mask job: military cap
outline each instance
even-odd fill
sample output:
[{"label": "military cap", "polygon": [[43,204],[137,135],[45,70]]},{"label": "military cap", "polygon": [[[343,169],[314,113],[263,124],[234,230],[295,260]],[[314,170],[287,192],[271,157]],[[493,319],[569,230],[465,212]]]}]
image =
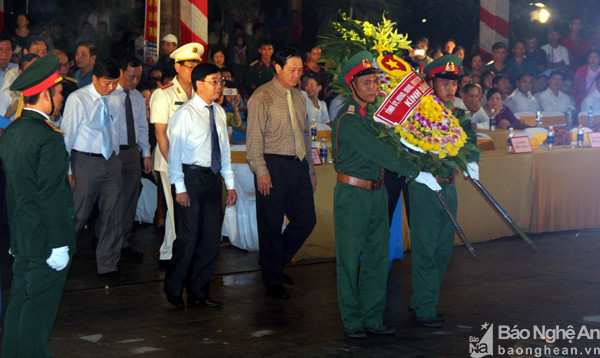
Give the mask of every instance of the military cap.
[{"label": "military cap", "polygon": [[201,61],[201,57],[204,52],[204,47],[199,43],[188,43],[178,48],[171,53],[170,57],[176,61],[174,62],[187,61]]},{"label": "military cap", "polygon": [[456,55],[449,54],[438,58],[425,67],[424,70],[425,75],[427,75],[429,79],[433,79],[435,77],[439,77],[444,79],[457,80],[459,79],[458,72],[462,65],[462,60]]},{"label": "military cap", "polygon": [[15,80],[10,87],[10,91],[20,91],[24,97],[28,97],[38,94],[60,82],[62,78],[58,73],[58,69],[59,57],[53,54],[49,54],[37,60],[25,69]]},{"label": "military cap", "polygon": [[350,84],[354,77],[377,73],[377,69],[373,65],[373,55],[368,51],[360,51],[352,56],[348,61],[343,67],[339,79],[339,84],[345,84],[351,85]]}]

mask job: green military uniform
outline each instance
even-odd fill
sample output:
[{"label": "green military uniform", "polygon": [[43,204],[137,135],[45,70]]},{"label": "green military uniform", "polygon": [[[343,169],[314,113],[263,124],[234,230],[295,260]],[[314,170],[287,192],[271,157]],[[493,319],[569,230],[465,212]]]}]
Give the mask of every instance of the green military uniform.
[{"label": "green military uniform", "polygon": [[[345,330],[377,327],[383,325],[383,314],[386,304],[386,286],[388,274],[389,239],[388,196],[384,186],[370,190],[342,182],[338,179],[334,191],[334,218],[336,243],[337,281],[338,301]],[[382,166],[411,178],[415,178],[420,171],[413,167],[377,138],[377,134],[372,116],[376,109],[374,104],[368,104],[365,112],[356,100],[350,97],[333,122],[332,131],[332,143],[336,169],[340,173],[357,178],[375,181],[382,177]],[[349,60],[349,64],[360,63],[363,58],[356,60],[356,56],[368,54],[372,62],[372,55],[367,52],[360,52]],[[349,73],[343,69],[342,73]]]},{"label": "green military uniform", "polygon": [[[268,82],[272,80],[276,73],[275,68],[275,64],[272,60],[268,67],[263,61],[259,59],[251,63],[246,74],[245,85],[249,93],[252,93],[255,89]],[[253,89],[252,86],[256,86]]]},{"label": "green military uniform", "polygon": [[[409,185],[410,227],[411,231],[412,261],[412,279],[413,291],[410,301],[409,308],[415,312],[417,319],[424,322],[431,322],[439,319],[436,309],[439,298],[441,285],[451,256],[455,234],[455,229],[451,221],[434,192],[424,185],[411,180]],[[441,194],[454,216],[456,216],[457,208],[457,197],[453,174],[446,178],[437,178],[442,188]],[[468,137],[468,141],[476,144],[476,136],[469,119],[463,110],[458,109],[451,103],[444,103],[445,107],[453,112]],[[427,74],[433,69],[446,65],[448,61],[454,61],[453,73],[459,70],[461,63],[458,57],[451,55],[446,55],[428,65],[425,70]],[[470,163],[478,160],[478,155],[472,158],[468,158]]]},{"label": "green military uniform", "polygon": [[[61,132],[43,115],[26,107],[21,114],[5,131],[0,139],[0,154],[5,166],[7,181],[6,195],[11,236],[10,247],[14,257],[11,295],[6,312],[2,357],[51,357],[48,342],[58,310],[69,267],[58,271],[50,267],[47,261],[53,249],[69,246],[69,264],[75,251],[74,213],[71,190],[67,175],[69,159]],[[27,85],[38,85],[41,80],[50,76],[49,71],[57,77],[58,58],[54,55],[47,55],[27,68],[12,85],[10,90],[25,90]],[[42,92],[61,80],[59,76],[54,82],[40,87]],[[31,83],[32,78],[39,80],[35,84]]]}]

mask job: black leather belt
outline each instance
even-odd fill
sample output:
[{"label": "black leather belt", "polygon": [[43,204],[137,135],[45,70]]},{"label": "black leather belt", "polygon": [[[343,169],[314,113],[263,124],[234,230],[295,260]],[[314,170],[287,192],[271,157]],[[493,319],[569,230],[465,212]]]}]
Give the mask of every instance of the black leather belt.
[{"label": "black leather belt", "polygon": [[204,167],[196,165],[190,164],[182,164],[182,167],[189,170],[197,170],[203,172],[208,172],[212,173],[212,171],[210,167]]},{"label": "black leather belt", "polygon": [[268,153],[263,155],[273,157],[275,158],[287,160],[294,161],[300,161],[300,160],[297,156],[293,155],[288,155],[270,154]]},{"label": "black leather belt", "polygon": [[79,151],[74,149],[70,150],[74,153],[76,153],[89,156],[95,157],[99,157],[103,158],[105,157],[101,154],[85,152]]},{"label": "black leather belt", "polygon": [[120,150],[125,150],[132,149],[137,147],[137,143],[136,145],[120,145]]}]

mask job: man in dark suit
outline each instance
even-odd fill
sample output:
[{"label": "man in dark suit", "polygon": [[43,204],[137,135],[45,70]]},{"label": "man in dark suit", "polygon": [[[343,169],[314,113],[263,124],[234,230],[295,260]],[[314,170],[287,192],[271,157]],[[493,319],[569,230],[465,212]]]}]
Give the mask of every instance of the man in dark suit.
[{"label": "man in dark suit", "polygon": [[7,202],[11,235],[10,247],[14,258],[11,294],[6,313],[2,357],[51,357],[48,341],[56,318],[71,258],[75,251],[74,209],[67,173],[69,160],[60,130],[51,123],[49,118],[60,111],[63,103],[61,78],[57,71],[59,59],[56,55],[47,55],[30,66],[17,78],[9,90],[22,91],[25,105],[23,112],[6,130],[0,140],[0,153],[6,169],[7,185]]}]

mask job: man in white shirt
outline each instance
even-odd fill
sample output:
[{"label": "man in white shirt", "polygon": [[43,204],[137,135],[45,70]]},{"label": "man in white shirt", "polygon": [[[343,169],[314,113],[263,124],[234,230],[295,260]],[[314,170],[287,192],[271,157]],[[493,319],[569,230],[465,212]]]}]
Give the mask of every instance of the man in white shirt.
[{"label": "man in white shirt", "polygon": [[538,94],[537,95],[537,99],[542,111],[557,111],[564,112],[568,110],[568,108],[575,108],[575,103],[568,95],[560,91],[563,79],[563,74],[559,72],[555,72],[550,76],[548,89]]},{"label": "man in white shirt", "polygon": [[463,96],[463,101],[466,108],[471,119],[472,123],[477,125],[477,129],[489,129],[489,117],[481,104],[482,90],[480,85],[476,84],[467,84],[461,89]]},{"label": "man in white shirt", "polygon": [[594,113],[600,113],[600,75],[596,79],[596,84],[595,88],[591,93],[586,96],[582,102],[581,111],[586,112],[588,111],[590,106],[591,106]]},{"label": "man in white shirt", "polygon": [[549,43],[541,47],[546,53],[548,62],[548,69],[543,73],[546,75],[550,75],[553,71],[566,70],[570,63],[569,53],[567,48],[559,44],[560,38],[560,34],[556,29],[551,29],[548,35]]},{"label": "man in white shirt", "polygon": [[533,84],[533,79],[532,74],[526,72],[517,77],[517,87],[505,101],[505,105],[511,109],[513,113],[522,112],[536,112],[539,107],[539,104],[536,98],[532,95],[531,91]]},{"label": "man in white shirt", "polygon": [[175,68],[177,75],[173,81],[154,91],[150,100],[150,122],[154,124],[157,143],[154,160],[154,170],[159,172],[167,207],[167,215],[165,225],[165,234],[160,250],[159,263],[160,267],[166,267],[171,259],[173,243],[176,237],[174,219],[173,200],[167,172],[167,160],[169,148],[169,141],[167,137],[167,128],[169,120],[176,110],[184,103],[194,96],[191,80],[191,73],[194,67],[201,62],[201,57],[205,49],[200,43],[189,43],[172,52],[170,56],[175,62]]},{"label": "man in white shirt", "polygon": [[221,307],[222,303],[214,300],[209,296],[210,281],[220,249],[222,204],[222,178],[225,183],[227,194],[226,205],[231,206],[235,204],[237,197],[234,187],[234,176],[231,165],[229,142],[225,110],[213,101],[221,97],[223,89],[223,82],[219,68],[213,64],[199,64],[192,72],[192,84],[196,95],[176,112],[170,120],[167,131],[169,140],[168,169],[170,183],[175,187],[175,217],[178,236],[173,245],[173,256],[165,275],[164,288],[168,301],[179,309],[184,307],[182,293],[185,286],[187,293],[188,307],[206,306],[211,307]]},{"label": "man in white shirt", "polygon": [[118,133],[119,137],[119,152],[118,157],[122,167],[121,176],[122,184],[121,188],[123,244],[121,250],[121,257],[140,258],[144,255],[131,247],[135,216],[141,183],[141,172],[140,149],[142,153],[144,164],[144,173],[149,173],[151,169],[150,150],[145,102],[140,92],[135,89],[141,80],[143,69],[141,62],[134,58],[127,58],[122,61],[118,86],[108,99],[111,113],[115,115],[119,123]]},{"label": "man in white shirt", "polygon": [[108,96],[117,88],[120,73],[118,65],[108,60],[97,62],[93,70],[92,83],[74,92],[68,97],[61,127],[64,134],[66,149],[70,156],[69,178],[73,192],[73,202],[76,213],[75,222],[76,235],[78,235],[90,217],[96,201],[98,203],[99,215],[95,225],[95,233],[98,240],[96,251],[97,273],[114,281],[122,282],[126,280],[126,276],[118,271],[122,241],[121,206],[121,164],[117,156],[119,149],[119,118],[109,111]]}]

